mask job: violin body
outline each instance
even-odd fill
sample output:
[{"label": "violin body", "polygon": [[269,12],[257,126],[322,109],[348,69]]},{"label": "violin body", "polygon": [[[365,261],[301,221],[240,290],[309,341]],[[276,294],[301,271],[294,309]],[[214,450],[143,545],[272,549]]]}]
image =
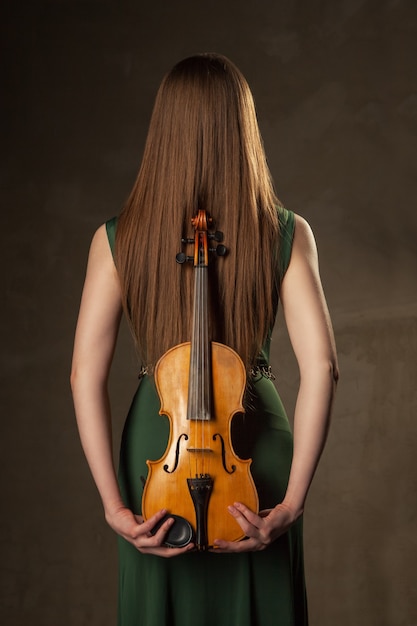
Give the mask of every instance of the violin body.
[{"label": "violin body", "polygon": [[246,379],[245,368],[239,356],[230,348],[212,341],[212,397],[213,414],[209,420],[187,420],[188,386],[188,377],[191,343],[187,342],[173,347],[160,359],[155,369],[155,381],[161,401],[160,414],[166,414],[170,421],[170,435],[167,448],[163,456],[158,461],[147,461],[149,471],[143,495],[143,516],[147,519],[162,508],[166,508],[168,512],[182,516],[190,522],[197,536],[195,505],[186,482],[190,477],[209,476],[213,480],[207,508],[207,542],[210,547],[216,538],[234,541],[242,539],[244,535],[240,526],[227,510],[227,506],[237,501],[242,502],[252,510],[258,511],[258,497],[250,471],[251,460],[241,460],[233,451],[230,434],[232,417],[239,412],[243,412],[242,400]]}]

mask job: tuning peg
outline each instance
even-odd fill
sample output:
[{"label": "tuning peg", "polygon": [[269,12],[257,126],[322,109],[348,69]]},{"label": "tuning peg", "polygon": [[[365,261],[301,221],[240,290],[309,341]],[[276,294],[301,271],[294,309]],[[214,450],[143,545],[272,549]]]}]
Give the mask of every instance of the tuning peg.
[{"label": "tuning peg", "polygon": [[224,241],[223,240],[223,233],[219,231],[215,231],[215,233],[209,233],[208,236],[209,239],[213,239],[218,242]]},{"label": "tuning peg", "polygon": [[184,244],[191,244],[195,242],[194,238],[182,238],[181,241]]},{"label": "tuning peg", "polygon": [[210,248],[210,252],[216,253],[217,256],[225,256],[227,252],[227,248],[223,245],[219,245],[215,248]]},{"label": "tuning peg", "polygon": [[193,261],[194,257],[190,256],[187,256],[185,253],[181,252],[176,255],[176,262],[180,264],[183,264],[184,262]]}]

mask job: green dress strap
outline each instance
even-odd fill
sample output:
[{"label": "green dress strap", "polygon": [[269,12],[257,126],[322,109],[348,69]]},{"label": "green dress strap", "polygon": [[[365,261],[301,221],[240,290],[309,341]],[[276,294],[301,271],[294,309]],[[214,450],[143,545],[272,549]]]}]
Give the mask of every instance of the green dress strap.
[{"label": "green dress strap", "polygon": [[[295,216],[293,212],[279,205],[277,208],[279,224],[279,240],[278,255],[279,255],[278,264],[279,284],[282,282],[289,265],[291,258],[292,249],[295,227]],[[269,365],[270,348],[272,333],[272,327],[267,336],[261,351],[258,357],[256,365],[252,370],[252,375],[258,376],[261,375],[272,378],[275,378]],[[278,308],[279,291],[276,295],[276,305]]]},{"label": "green dress strap", "polygon": [[290,262],[295,228],[295,216],[293,212],[280,206],[278,209],[279,231],[279,268],[280,282],[281,282],[288,268]]},{"label": "green dress strap", "polygon": [[113,218],[109,220],[105,223],[107,235],[109,243],[110,248],[113,255],[114,257],[115,243],[115,238],[116,234],[117,222],[118,218],[117,217],[113,217]]}]

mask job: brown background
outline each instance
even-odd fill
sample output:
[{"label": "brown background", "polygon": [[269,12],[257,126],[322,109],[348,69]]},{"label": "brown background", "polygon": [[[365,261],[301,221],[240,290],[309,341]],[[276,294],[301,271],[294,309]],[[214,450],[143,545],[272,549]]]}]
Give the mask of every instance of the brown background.
[{"label": "brown background", "polygon": [[[72,341],[89,242],[95,228],[119,210],[133,182],[157,85],[165,71],[181,58],[197,51],[214,50],[230,56],[244,72],[253,88],[269,161],[281,200],[310,221],[318,241],[323,279],[335,326],[342,375],[331,435],[308,502],[306,517],[306,554],[312,626],[416,626],[417,620],[415,577],[416,545],[416,400],[417,266],[416,259],[417,5],[413,0],[263,0],[244,2],[139,1],[31,1],[3,2],[2,111],[4,166],[2,173],[2,322],[1,549],[2,587],[0,621],[8,626],[110,626],[115,623],[117,565],[114,537],[103,521],[101,507],[78,444],[68,383]],[[136,380],[136,363],[124,328],[111,382],[117,440]],[[279,388],[291,412],[297,383],[295,365],[282,326],[275,335],[273,358]]]}]

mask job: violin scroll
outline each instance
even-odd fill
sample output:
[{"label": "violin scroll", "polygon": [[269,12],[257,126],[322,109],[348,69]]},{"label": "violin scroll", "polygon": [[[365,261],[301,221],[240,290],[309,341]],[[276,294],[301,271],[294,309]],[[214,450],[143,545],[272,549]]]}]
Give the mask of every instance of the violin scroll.
[{"label": "violin scroll", "polygon": [[[214,232],[208,232],[208,225],[213,226],[214,224],[213,220],[205,211],[200,210],[192,220],[192,224],[196,232],[195,238],[185,237],[181,239],[181,244],[194,244],[195,248],[194,256],[189,256],[182,252],[177,253],[176,258],[177,263],[182,264],[186,262],[194,262],[195,265],[201,265],[204,258],[203,264],[207,264],[207,252],[211,252],[220,257],[227,255],[227,247],[220,243],[224,237],[223,233],[217,230]],[[208,240],[213,240],[219,244],[214,247],[208,247]]]}]

